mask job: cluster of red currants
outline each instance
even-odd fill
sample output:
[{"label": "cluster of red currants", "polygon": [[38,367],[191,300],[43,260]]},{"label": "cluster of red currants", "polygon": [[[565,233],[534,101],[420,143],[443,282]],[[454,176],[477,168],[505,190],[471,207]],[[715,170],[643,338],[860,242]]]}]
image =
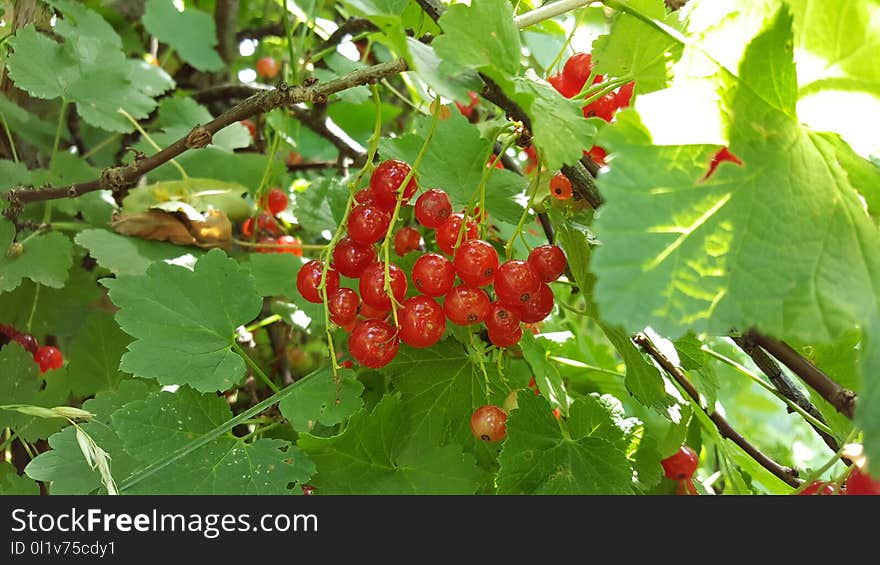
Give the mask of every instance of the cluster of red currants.
[{"label": "cluster of red currants", "polygon": [[662,460],[661,463],[666,477],[677,482],[676,494],[681,495],[694,495],[698,494],[694,485],[692,478],[697,469],[699,460],[697,453],[690,447],[686,445],[682,445],[676,453]]},{"label": "cluster of red currants", "polygon": [[249,239],[254,236],[255,225],[258,234],[262,234],[258,242],[262,244],[257,246],[256,250],[261,253],[289,253],[299,256],[303,253],[301,241],[293,236],[282,234],[283,230],[275,217],[288,207],[288,198],[284,191],[278,188],[273,188],[265,196],[260,199],[260,204],[262,211],[255,222],[253,218],[248,218],[242,223],[241,230],[242,236]]},{"label": "cluster of red currants", "polygon": [[0,324],[0,334],[4,335],[8,340],[17,342],[27,351],[32,354],[35,362],[39,365],[41,374],[49,370],[60,368],[63,364],[63,356],[60,350],[52,346],[40,346],[38,341],[33,335],[17,331],[13,325]]},{"label": "cluster of red currants", "polygon": [[[523,337],[521,323],[535,323],[547,317],[554,306],[553,294],[548,284],[563,273],[566,263],[564,252],[553,244],[532,249],[527,261],[511,260],[501,263],[496,250],[489,242],[478,238],[478,224],[463,213],[453,213],[449,196],[441,189],[426,190],[415,202],[414,215],[419,224],[434,231],[436,245],[442,253],[425,252],[414,262],[410,276],[419,295],[405,299],[408,287],[407,274],[397,265],[378,260],[374,245],[387,234],[398,199],[398,191],[411,170],[408,164],[397,160],[385,160],[372,173],[369,187],[355,194],[356,203],[347,217],[347,235],[338,242],[332,251],[331,269],[325,271],[322,261],[313,260],[303,266],[297,278],[297,289],[306,300],[316,303],[324,302],[320,287],[324,278],[331,322],[350,330],[349,351],[360,364],[374,368],[383,367],[396,356],[400,341],[417,348],[429,347],[439,341],[446,329],[446,319],[459,326],[486,323],[490,342],[499,347],[511,347]],[[408,225],[395,234],[395,251],[399,256],[421,248],[421,233]],[[407,205],[419,188],[412,177],[400,196],[401,205]],[[359,279],[358,292],[340,286],[340,275]],[[398,304],[396,329],[388,321],[388,313]],[[493,284],[495,301],[483,288]],[[482,221],[486,216],[478,211],[476,215]]]},{"label": "cluster of red currants", "polygon": [[844,484],[841,485],[840,489],[835,490],[834,483],[822,481],[813,481],[802,490],[798,495],[832,495],[836,494],[845,495],[880,495],[880,480],[873,479],[865,470],[856,467],[851,471]]}]

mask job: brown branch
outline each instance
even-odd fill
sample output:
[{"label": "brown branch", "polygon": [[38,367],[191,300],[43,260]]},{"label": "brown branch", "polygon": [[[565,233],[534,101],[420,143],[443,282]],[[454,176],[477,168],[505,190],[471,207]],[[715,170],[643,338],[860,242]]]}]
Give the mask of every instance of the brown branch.
[{"label": "brown branch", "polygon": [[215,28],[218,41],[218,51],[224,62],[228,65],[233,61],[238,52],[239,41],[236,41],[236,29],[237,29],[240,0],[217,0],[214,13]]},{"label": "brown branch", "polygon": [[[809,399],[785,374],[780,366],[767,353],[747,336],[730,336],[734,343],[751,358],[756,365],[769,379],[774,386],[780,393],[823,424],[828,423],[821,413]],[[840,448],[836,438],[810,423],[813,428],[833,452],[837,452]],[[789,407],[787,412],[791,413],[795,410]]]},{"label": "brown branch", "polygon": [[332,169],[337,168],[340,164],[336,161],[314,161],[310,162],[305,162],[288,164],[286,169],[290,172],[313,170]]},{"label": "brown branch", "polygon": [[127,165],[105,169],[100,178],[89,182],[42,190],[18,188],[8,192],[7,197],[11,205],[5,213],[17,214],[23,204],[66,197],[75,197],[97,190],[108,189],[116,192],[129,186],[145,174],[190,149],[206,147],[210,142],[214,134],[231,124],[282,106],[290,106],[302,102],[323,102],[331,94],[357,86],[374,82],[382,78],[405,71],[408,67],[404,59],[356,70],[342,77],[322,83],[309,82],[303,85],[288,85],[282,82],[275,89],[258,92],[204,125],[196,125],[188,134],[154,155]]},{"label": "brown branch", "polygon": [[236,33],[236,40],[239,42],[245,39],[261,39],[267,36],[272,36],[285,37],[285,32],[284,27],[282,22],[278,22],[255,28],[242,30]]},{"label": "brown branch", "polygon": [[787,344],[753,330],[746,333],[747,338],[764,349],[787,367],[818,393],[838,411],[849,419],[853,418],[857,396],[855,392],[841,386],[816,367]]},{"label": "brown branch", "polygon": [[699,393],[684,372],[659,351],[646,335],[640,333],[632,339],[638,345],[660,365],[687,393],[701,408],[706,415],[712,420],[722,437],[729,439],[735,443],[757,462],[773,474],[791,486],[797,487],[803,482],[797,478],[798,473],[797,469],[782,466],[762,452],[735,430],[723,416],[716,411],[710,412],[700,404]]},{"label": "brown branch", "polygon": [[343,23],[324,41],[318,46],[311,51],[314,52],[321,52],[334,46],[340,44],[346,35],[354,36],[361,33],[380,31],[378,27],[369,20],[362,18],[350,18]]}]

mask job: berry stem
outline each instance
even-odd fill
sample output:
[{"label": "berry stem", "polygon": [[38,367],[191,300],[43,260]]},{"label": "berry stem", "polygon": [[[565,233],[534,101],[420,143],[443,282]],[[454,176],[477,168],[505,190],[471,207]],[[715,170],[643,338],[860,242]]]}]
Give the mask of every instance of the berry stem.
[{"label": "berry stem", "polygon": [[[512,256],[513,246],[517,238],[522,236],[522,232],[526,221],[529,216],[529,210],[533,207],[541,181],[543,169],[539,167],[530,187],[529,198],[528,203],[524,210],[516,227],[505,248],[506,259],[510,260]],[[539,151],[537,160],[539,164],[542,160],[542,154]]]},{"label": "berry stem", "polygon": [[[582,106],[586,106],[594,102],[603,96],[623,85],[630,82],[630,78],[627,77],[602,83],[595,88],[585,86],[583,90],[572,98],[572,100],[581,101]],[[592,78],[593,74],[591,72],[591,80]]]},{"label": "berry stem", "polygon": [[514,22],[518,29],[522,29],[588,5],[593,0],[558,0],[522,14],[514,18]]},{"label": "berry stem", "polygon": [[233,348],[239,355],[243,357],[245,361],[252,369],[257,376],[271,389],[273,393],[278,393],[279,389],[275,383],[271,381],[271,380],[259,366],[244,350],[238,343],[237,341],[233,341]]},{"label": "berry stem", "polygon": [[248,332],[252,332],[257,329],[270,325],[283,319],[279,314],[274,314],[263,319],[256,323],[246,327],[245,330]]},{"label": "berry stem", "polygon": [[[290,248],[292,244],[284,244],[265,242],[262,243],[237,239],[233,237],[232,241],[240,246],[248,248],[255,248],[259,247],[268,249],[273,248]],[[300,243],[298,246],[304,250],[324,250],[329,246],[322,244],[304,244]]]},{"label": "berry stem", "polygon": [[[273,137],[266,163],[260,183],[255,193],[255,198],[258,204],[260,202],[268,182],[279,143],[281,136],[273,132]],[[254,229],[254,238],[256,235],[258,229]]]},{"label": "berry stem", "polygon": [[31,309],[26,325],[26,332],[31,333],[32,329],[32,325],[39,298],[41,285],[39,283],[35,283],[35,287],[34,296]]}]

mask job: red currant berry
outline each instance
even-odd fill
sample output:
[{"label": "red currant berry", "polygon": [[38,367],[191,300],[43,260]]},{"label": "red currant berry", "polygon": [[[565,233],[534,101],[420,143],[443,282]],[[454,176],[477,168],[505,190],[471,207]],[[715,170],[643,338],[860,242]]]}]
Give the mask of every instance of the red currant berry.
[{"label": "red currant berry", "polygon": [[723,147],[719,150],[718,150],[711,160],[709,170],[703,178],[703,180],[708,179],[715,171],[722,161],[732,162],[742,167],[742,162],[738,157],[731,153],[727,147]]},{"label": "red currant berry", "polygon": [[556,91],[566,98],[571,98],[579,93],[580,89],[577,85],[567,80],[565,75],[562,73],[558,73],[548,77],[547,80]]},{"label": "red currant berry", "polygon": [[386,320],[388,318],[389,310],[375,308],[362,301],[358,312],[360,316],[366,319]]},{"label": "red currant berry", "polygon": [[20,333],[16,332],[12,339],[18,343],[27,351],[33,355],[37,353],[39,346],[38,340],[32,334]]},{"label": "red currant berry", "polygon": [[616,105],[619,108],[629,107],[634,93],[635,82],[632,81],[622,86],[621,86],[615,96]]},{"label": "red currant berry", "polygon": [[255,138],[257,133],[257,128],[255,124],[252,120],[247,119],[239,122],[239,123],[247,128],[252,138]]},{"label": "red currant berry", "polygon": [[359,278],[368,265],[374,261],[376,257],[376,253],[374,249],[371,245],[358,242],[349,236],[346,236],[339,241],[334,248],[332,256],[331,266],[344,276],[352,278]]},{"label": "red currant berry", "polygon": [[469,91],[468,94],[470,101],[467,106],[456,101],[455,104],[458,108],[463,116],[470,118],[472,116],[473,112],[479,101],[477,93],[473,91]]},{"label": "red currant berry", "polygon": [[455,270],[453,264],[445,257],[436,253],[425,253],[416,260],[412,269],[412,278],[417,290],[427,296],[438,297],[447,293],[452,288],[455,278]]},{"label": "red currant berry", "polygon": [[282,229],[274,217],[270,214],[264,212],[259,215],[257,219],[257,226],[260,231],[271,235],[275,237],[282,235]]},{"label": "red currant berry", "polygon": [[287,194],[279,188],[272,188],[265,198],[264,207],[266,209],[273,215],[277,215],[286,209],[289,203]]},{"label": "red currant berry", "polygon": [[254,222],[253,218],[247,218],[242,224],[241,229],[241,233],[244,238],[251,238],[254,233]]},{"label": "red currant berry", "polygon": [[457,274],[465,284],[475,287],[482,287],[491,284],[499,267],[499,260],[497,252],[491,244],[483,240],[477,239],[472,239],[462,243],[456,251],[453,263]]},{"label": "red currant berry", "polygon": [[602,166],[607,165],[606,156],[607,158],[607,152],[600,146],[593,145],[586,153],[597,165]]},{"label": "red currant berry", "polygon": [[563,274],[566,264],[566,260],[565,255],[561,248],[555,245],[545,245],[534,248],[530,253],[527,261],[542,282],[547,283],[557,280]]},{"label": "red currant berry", "polygon": [[40,367],[40,372],[44,373],[49,370],[60,368],[63,364],[63,356],[60,350],[51,346],[43,346],[38,349],[34,355],[34,361],[38,363]]},{"label": "red currant berry", "polygon": [[[324,270],[324,266],[320,260],[311,260],[302,266],[297,275],[297,289],[304,299],[313,303],[323,303],[322,293],[319,289]],[[338,272],[331,269],[326,273],[326,291],[328,297],[336,291],[339,287],[340,281]]]},{"label": "red currant berry", "polygon": [[380,368],[388,364],[396,355],[399,349],[399,339],[393,327],[383,320],[362,320],[357,324],[349,336],[348,347],[351,354],[361,365],[371,368]]},{"label": "red currant berry", "polygon": [[874,479],[866,472],[860,469],[856,468],[850,474],[845,484],[846,488],[846,495],[876,495],[880,494],[880,480]]},{"label": "red currant berry", "polygon": [[260,253],[275,253],[277,249],[274,245],[276,241],[275,238],[269,237],[264,237],[259,240],[259,243],[264,244],[271,244],[269,245],[258,245],[255,250]]},{"label": "red currant berry", "polygon": [[371,192],[369,188],[365,188],[356,192],[354,196],[355,201],[360,204],[373,204],[372,196]]},{"label": "red currant berry", "polygon": [[517,344],[521,340],[523,333],[521,327],[517,326],[514,330],[509,332],[488,330],[488,336],[491,343],[496,346],[502,348],[510,347]]},{"label": "red currant berry", "polygon": [[422,225],[428,228],[435,229],[439,227],[449,218],[452,213],[452,208],[450,200],[446,192],[439,189],[431,189],[420,195],[415,204],[415,215],[418,222]]},{"label": "red currant berry", "polygon": [[303,162],[303,156],[297,152],[290,150],[285,160],[285,164],[290,167],[297,165]]},{"label": "red currant berry", "polygon": [[339,368],[348,369],[353,369],[354,367],[353,363],[351,360],[347,360],[345,361],[344,361],[339,364]]},{"label": "red currant berry", "polygon": [[289,235],[282,235],[275,240],[275,242],[278,246],[273,250],[277,253],[290,253],[297,256],[302,257],[303,253],[302,244],[297,238]]},{"label": "red currant berry", "polygon": [[572,186],[570,181],[562,172],[557,173],[551,178],[549,186],[551,194],[556,198],[560,200],[567,200],[571,198],[573,194]]},{"label": "red currant berry", "polygon": [[[359,281],[359,289],[363,302],[375,308],[382,310],[390,310],[392,306],[391,301],[385,290],[385,262],[374,262],[365,269]],[[396,301],[400,302],[405,297],[407,289],[407,279],[404,271],[394,264],[388,264],[391,291]]]},{"label": "red currant berry", "polygon": [[617,99],[613,93],[608,93],[584,107],[583,112],[584,117],[597,117],[607,122],[611,121],[614,113],[618,108],[617,103]]},{"label": "red currant berry", "polygon": [[255,70],[260,77],[264,79],[271,79],[275,77],[281,69],[277,61],[272,57],[266,56],[258,59],[255,66]]},{"label": "red currant berry", "polygon": [[347,223],[348,232],[350,237],[359,242],[365,244],[371,244],[376,242],[384,237],[388,229],[390,222],[390,217],[383,211],[373,205],[365,204],[361,204],[356,206],[350,211]]},{"label": "red currant berry", "polygon": [[405,226],[396,232],[394,240],[394,246],[395,252],[398,256],[402,257],[411,251],[418,250],[421,244],[421,234],[415,229],[409,226]]},{"label": "red currant berry", "polygon": [[520,328],[520,323],[521,319],[518,311],[497,301],[490,304],[490,309],[485,321],[490,334],[493,332],[498,333],[513,333]]},{"label": "red currant berry", "polygon": [[[571,56],[564,65],[562,73],[568,82],[577,87],[577,93],[583,88],[593,69],[593,65],[590,54],[579,52]],[[601,74],[594,77],[593,84],[596,84],[602,81],[604,77]]]},{"label": "red currant berry", "polygon": [[500,302],[517,307],[530,301],[537,291],[542,283],[538,275],[528,262],[514,259],[505,262],[499,267],[494,280],[494,288]]},{"label": "red currant berry", "polygon": [[349,288],[340,288],[328,296],[328,309],[331,321],[340,326],[345,326],[355,320],[357,316],[360,299],[356,292]]},{"label": "red currant berry", "polygon": [[[453,255],[461,230],[462,223],[464,216],[457,213],[452,215],[440,226],[436,229],[436,242],[438,247],[445,253],[449,255]],[[468,219],[465,231],[461,238],[461,242],[478,238],[478,229],[476,224],[470,219]]]},{"label": "red currant berry", "polygon": [[413,347],[422,348],[431,346],[438,342],[444,333],[446,325],[446,320],[443,309],[433,298],[419,294],[404,301],[398,315],[400,338],[403,342]]},{"label": "red currant berry", "polygon": [[486,442],[497,442],[502,440],[506,435],[506,426],[507,414],[498,407],[490,405],[485,405],[476,409],[472,415],[470,422],[471,429],[474,436]]},{"label": "red currant berry", "polygon": [[519,305],[518,309],[522,322],[527,324],[531,324],[542,321],[552,312],[554,304],[554,296],[552,291],[547,284],[541,283],[538,290],[528,302]]},{"label": "red currant berry", "polygon": [[482,289],[469,287],[465,285],[460,285],[452,288],[446,296],[444,302],[444,311],[448,319],[458,325],[468,325],[482,323],[488,315],[490,307],[490,302],[488,296]]},{"label": "red currant berry", "polygon": [[[393,159],[384,161],[378,165],[371,175],[370,182],[371,195],[375,205],[384,210],[393,211],[396,207],[399,190],[404,180],[411,170],[410,166],[405,162]],[[417,189],[415,178],[411,178],[405,188],[401,203],[405,205],[415,193]]]},{"label": "red currant berry", "polygon": [[540,392],[535,379],[533,375],[528,383],[528,387],[533,390],[535,396],[539,396]]},{"label": "red currant berry", "polygon": [[821,481],[812,481],[805,489],[798,494],[801,495],[833,495],[834,491],[833,485],[829,483]]},{"label": "red currant berry", "polygon": [[693,449],[686,445],[682,445],[676,453],[662,460],[661,463],[666,477],[673,480],[682,480],[690,478],[693,476],[698,466],[698,455]]}]

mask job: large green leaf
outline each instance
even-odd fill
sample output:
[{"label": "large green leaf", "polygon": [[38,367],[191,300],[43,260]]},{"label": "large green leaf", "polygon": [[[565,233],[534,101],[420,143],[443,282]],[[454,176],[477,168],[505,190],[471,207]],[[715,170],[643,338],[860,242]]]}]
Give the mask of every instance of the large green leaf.
[{"label": "large green leaf", "polygon": [[20,242],[21,248],[17,249],[13,242],[16,233],[14,225],[6,219],[1,219],[0,225],[0,293],[7,292],[19,286],[24,278],[52,288],[61,288],[67,279],[72,262],[72,244],[68,238],[57,232],[35,235]]},{"label": "large green leaf", "polygon": [[478,485],[479,473],[473,457],[454,445],[442,447],[417,443],[406,444],[405,417],[400,397],[387,394],[371,412],[362,411],[353,415],[343,434],[329,438],[301,435],[298,444],[315,462],[318,473],[311,482],[322,494],[474,494]]},{"label": "large green leaf", "polygon": [[245,375],[245,362],[232,348],[237,327],[254,319],[260,312],[262,302],[255,289],[252,277],[221,250],[215,249],[203,256],[196,264],[194,270],[161,262],[154,263],[143,276],[120,276],[114,280],[104,280],[103,284],[108,287],[111,300],[120,308],[116,315],[117,321],[124,331],[136,338],[122,359],[121,369],[137,376],[157,379],[161,384],[187,384],[201,391],[227,390]]},{"label": "large green leaf", "polygon": [[69,386],[74,393],[81,397],[89,396],[99,391],[115,389],[126,374],[119,370],[120,360],[131,339],[118,327],[111,313],[96,309],[90,315],[83,327],[71,340],[67,355],[70,360],[68,371]]},{"label": "large green leaf", "polygon": [[361,398],[364,389],[363,385],[350,370],[339,370],[338,382],[334,379],[331,369],[326,369],[312,377],[279,403],[279,409],[297,432],[309,432],[319,423],[325,426],[332,426],[340,423],[360,409],[363,405]]},{"label": "large green leaf", "polygon": [[225,65],[213,47],[218,43],[213,17],[208,14],[192,7],[179,11],[172,0],[148,0],[145,5],[145,10],[142,21],[146,30],[160,41],[167,43],[180,54],[182,58],[198,70],[205,71],[218,71]]},{"label": "large green leaf", "polygon": [[453,62],[458,65],[478,70],[496,70],[509,75],[518,75],[520,64],[520,44],[519,33],[513,21],[512,5],[506,0],[480,0],[469,5],[463,4],[454,4],[445,11],[438,23],[445,33],[433,41],[433,47],[442,60]]},{"label": "large green leaf", "polygon": [[19,476],[14,466],[4,461],[0,461],[0,495],[40,495],[40,489],[38,484],[26,476]]},{"label": "large green leaf", "polygon": [[[224,434],[133,486],[131,493],[197,494],[287,494],[289,485],[307,482],[314,472],[314,466],[307,456],[289,442],[275,439],[259,439],[249,442]],[[212,394],[200,394],[188,388],[181,388],[176,393],[160,392],[127,404],[112,414],[113,427],[129,453],[145,465],[154,461],[158,454],[171,453],[233,417],[225,397]]]},{"label": "large green leaf", "polygon": [[118,275],[143,275],[154,262],[179,259],[189,256],[197,259],[205,253],[201,249],[192,247],[184,247],[165,242],[145,240],[140,238],[127,236],[101,229],[82,230],[76,237],[74,242],[88,250],[90,255],[103,267]]}]

